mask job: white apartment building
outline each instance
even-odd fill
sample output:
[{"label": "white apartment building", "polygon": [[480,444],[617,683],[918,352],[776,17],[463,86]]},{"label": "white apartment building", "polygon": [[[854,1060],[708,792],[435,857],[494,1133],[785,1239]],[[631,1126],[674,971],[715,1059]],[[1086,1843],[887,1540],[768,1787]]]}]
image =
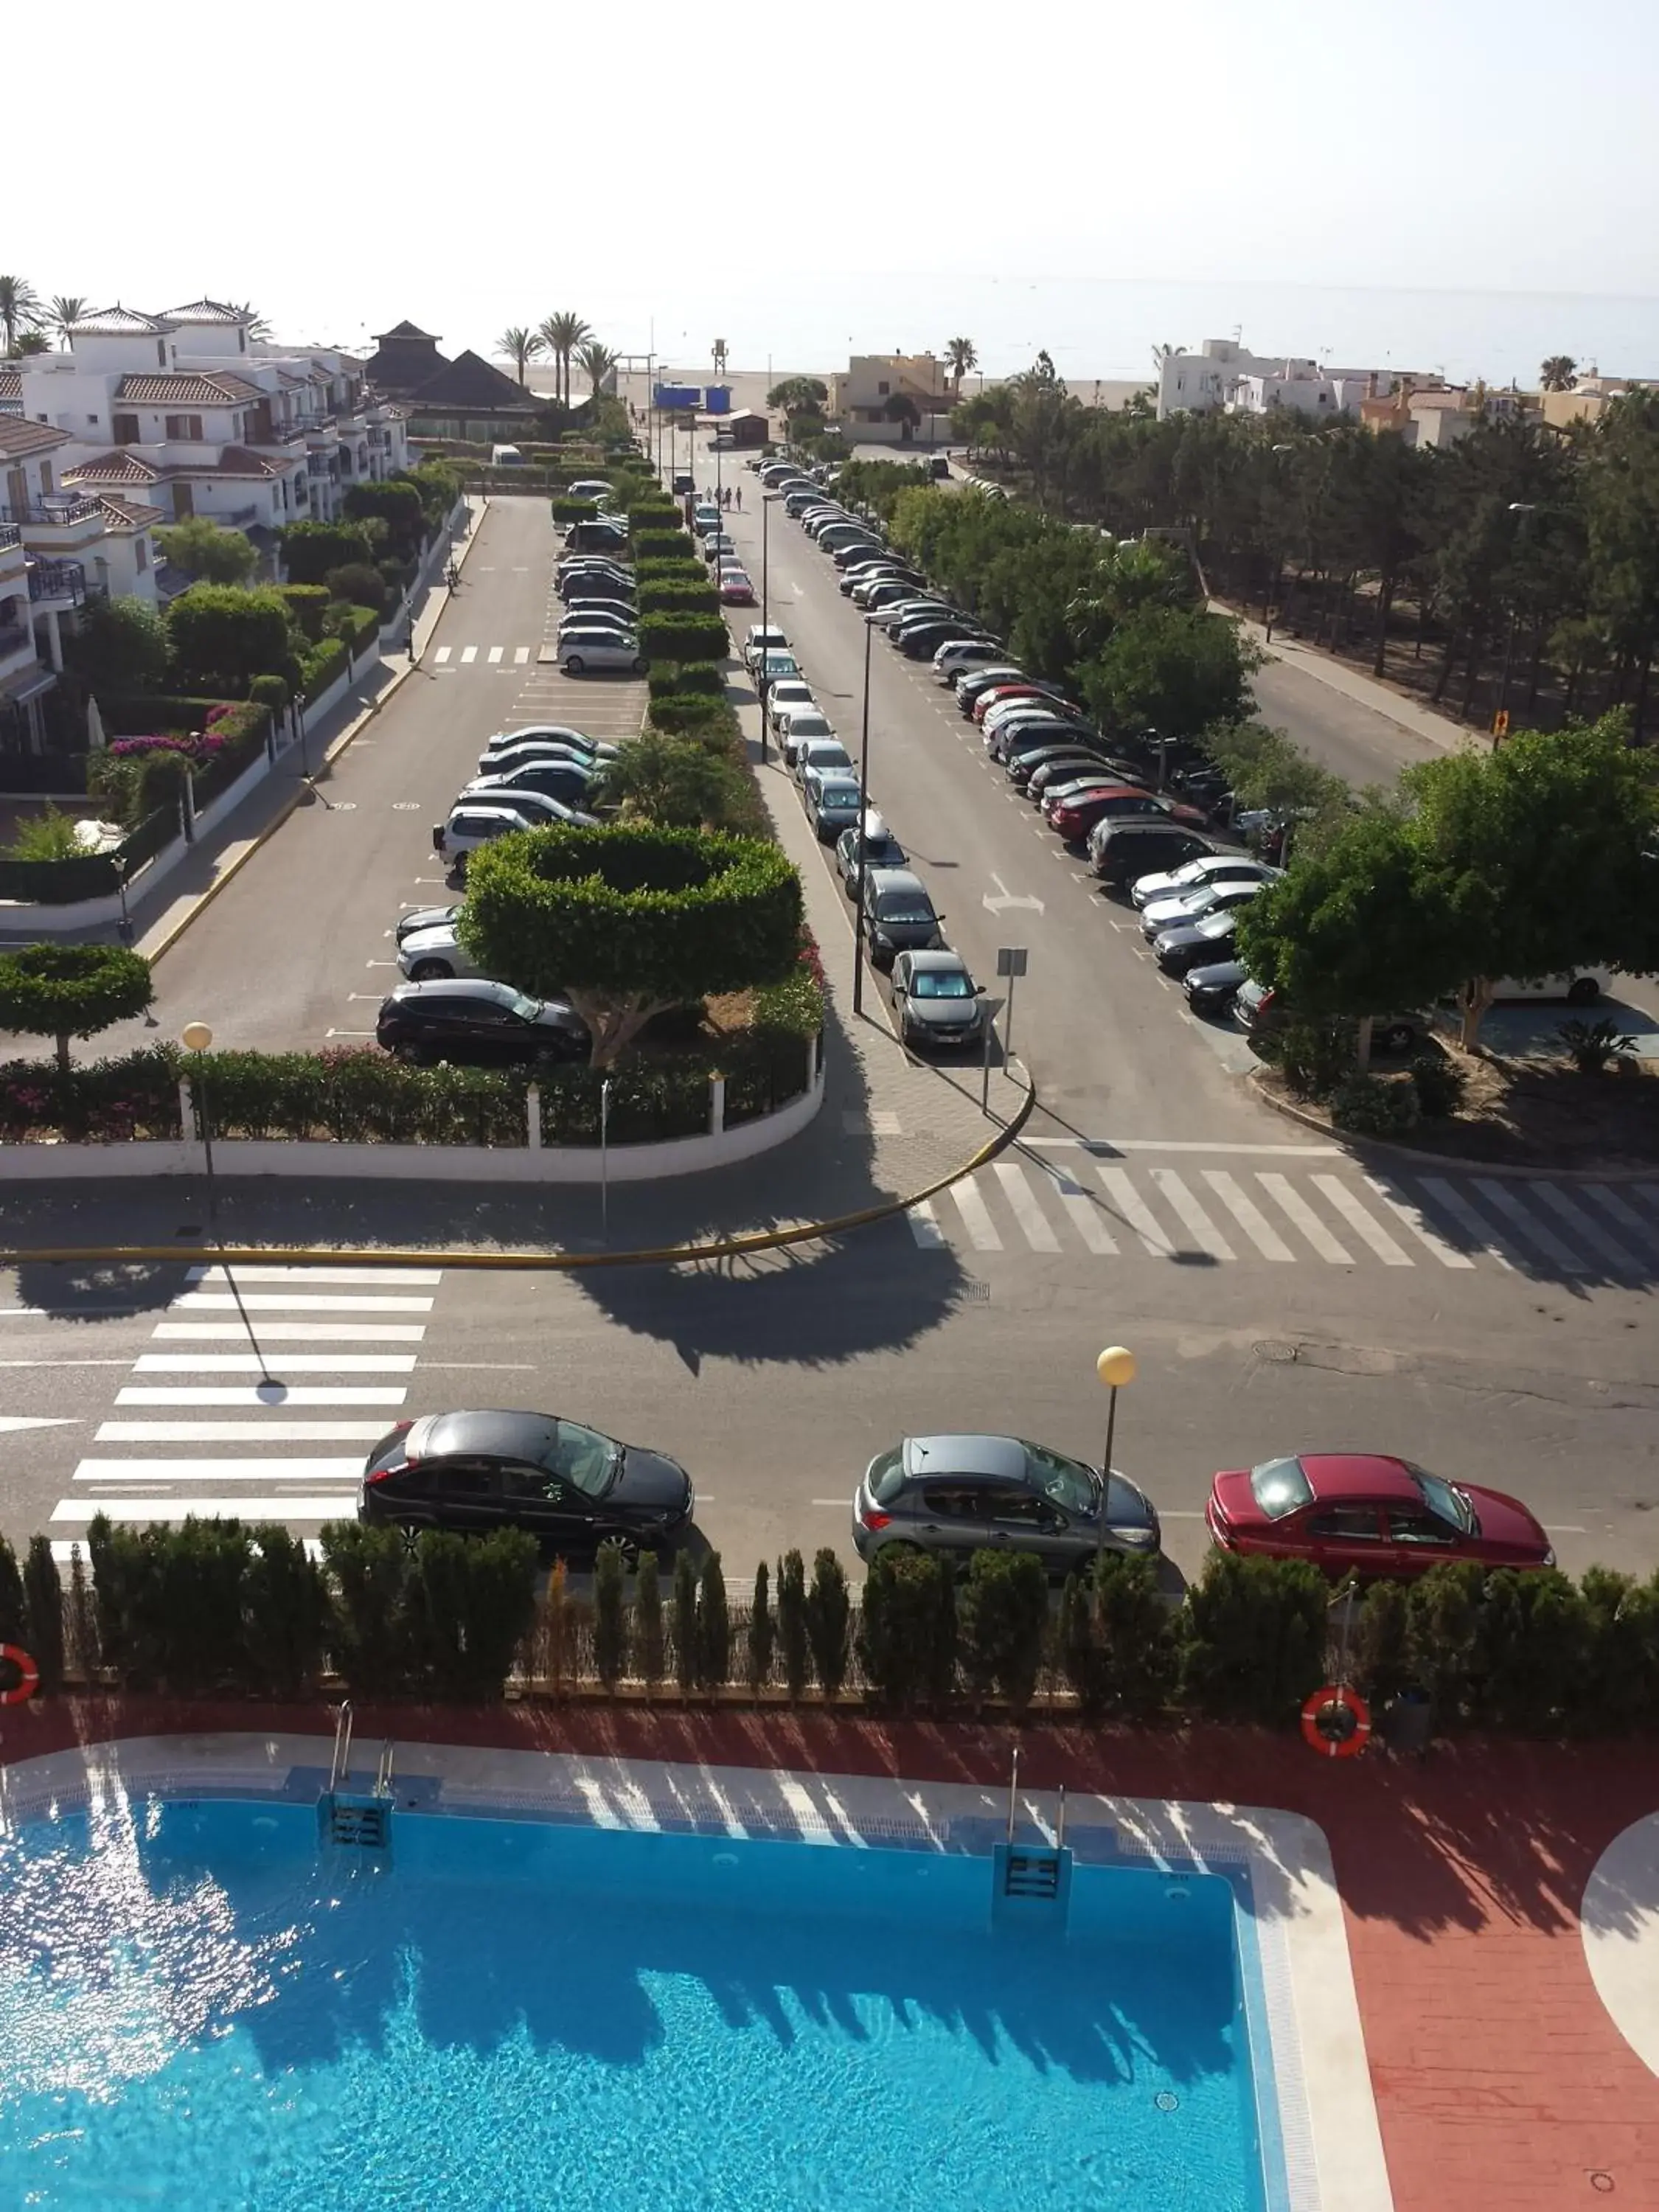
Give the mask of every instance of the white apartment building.
[{"label": "white apartment building", "polygon": [[1209,339],[1198,353],[1172,352],[1159,358],[1156,412],[1160,421],[1180,412],[1216,410],[1263,415],[1277,408],[1334,419],[1346,410],[1357,414],[1362,400],[1391,392],[1398,380],[1391,371],[1325,368],[1310,358],[1255,356],[1233,340]]}]

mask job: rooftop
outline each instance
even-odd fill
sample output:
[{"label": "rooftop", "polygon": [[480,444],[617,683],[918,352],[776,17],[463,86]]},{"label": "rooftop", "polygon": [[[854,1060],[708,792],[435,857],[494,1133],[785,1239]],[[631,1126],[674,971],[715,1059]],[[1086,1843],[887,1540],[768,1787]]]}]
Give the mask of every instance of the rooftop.
[{"label": "rooftop", "polygon": [[125,335],[165,336],[174,331],[176,325],[166,318],[153,316],[126,308],[118,303],[82,318],[73,327],[70,335]]},{"label": "rooftop", "polygon": [[68,441],[69,433],[48,424],[38,422],[21,416],[0,415],[0,457],[14,459],[51,451]]}]

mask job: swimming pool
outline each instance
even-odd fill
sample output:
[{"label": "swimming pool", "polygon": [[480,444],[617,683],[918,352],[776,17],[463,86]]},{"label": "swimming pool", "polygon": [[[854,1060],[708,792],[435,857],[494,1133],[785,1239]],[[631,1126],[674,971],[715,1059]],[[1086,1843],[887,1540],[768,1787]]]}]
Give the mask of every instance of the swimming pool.
[{"label": "swimming pool", "polygon": [[1064,1933],[1049,1908],[995,1919],[989,1855],[908,1848],[817,1849],[793,1841],[399,1811],[390,1862],[319,1845],[310,1803],[115,1793],[50,1820],[24,1820],[0,1844],[0,2203],[316,2211],[345,2203],[419,2212],[598,2212],[939,2211],[1268,2212],[1284,2201],[1246,2025],[1257,1968],[1233,1884],[1219,1875],[1121,1863],[1077,1865]]}]

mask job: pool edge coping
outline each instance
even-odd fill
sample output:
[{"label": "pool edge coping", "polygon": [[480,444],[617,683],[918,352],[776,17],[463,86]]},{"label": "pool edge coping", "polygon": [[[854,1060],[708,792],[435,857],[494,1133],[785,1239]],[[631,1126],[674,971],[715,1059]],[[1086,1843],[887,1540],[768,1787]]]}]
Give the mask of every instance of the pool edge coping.
[{"label": "pool edge coping", "polygon": [[[1311,1818],[1279,1808],[1086,1794],[1066,1798],[1067,1828],[1110,1828],[1119,1856],[1226,1875],[1249,1919],[1261,2003],[1246,2010],[1253,2036],[1265,2022],[1280,2148],[1284,2212],[1394,2212],[1343,1911],[1327,1835]],[[582,1819],[595,1826],[878,1848],[896,1842],[946,1850],[952,1825],[1006,1821],[1007,1787],[410,1741],[398,1744],[398,1777],[436,1781],[443,1799],[421,1804],[421,1813],[483,1818]],[[19,1759],[0,1770],[0,1832],[116,1789],[165,1795],[282,1796],[295,1769],[328,1771],[331,1738],[283,1731],[119,1737]],[[1016,1799],[1020,1827],[1053,1841],[1057,1796],[1024,1790]]]}]

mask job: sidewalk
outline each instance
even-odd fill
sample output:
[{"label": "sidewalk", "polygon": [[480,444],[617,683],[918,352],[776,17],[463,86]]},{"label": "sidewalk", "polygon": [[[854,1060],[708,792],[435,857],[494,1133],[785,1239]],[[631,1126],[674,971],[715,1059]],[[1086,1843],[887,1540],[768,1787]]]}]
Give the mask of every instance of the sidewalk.
[{"label": "sidewalk", "polygon": [[1278,660],[1445,751],[1456,751],[1486,744],[1480,732],[1456,720],[1423,707],[1389,686],[1359,672],[1313,647],[1285,635],[1282,630],[1269,643],[1263,625],[1221,601],[1211,599],[1210,610],[1236,620],[1242,635]]}]

